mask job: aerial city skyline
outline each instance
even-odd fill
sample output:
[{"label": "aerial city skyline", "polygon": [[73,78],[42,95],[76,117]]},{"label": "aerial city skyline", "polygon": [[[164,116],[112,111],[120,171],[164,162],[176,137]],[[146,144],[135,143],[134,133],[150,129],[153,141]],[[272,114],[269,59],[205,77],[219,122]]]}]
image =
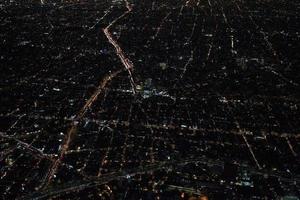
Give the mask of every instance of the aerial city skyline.
[{"label": "aerial city skyline", "polygon": [[0,127],[0,199],[68,199],[157,200],[258,199],[299,200],[300,196],[300,117],[299,22],[299,3],[295,1],[275,0],[107,0],[100,1],[88,0],[29,0],[17,1],[12,0],[0,2],[0,51],[1,75],[0,94],[1,98]]}]

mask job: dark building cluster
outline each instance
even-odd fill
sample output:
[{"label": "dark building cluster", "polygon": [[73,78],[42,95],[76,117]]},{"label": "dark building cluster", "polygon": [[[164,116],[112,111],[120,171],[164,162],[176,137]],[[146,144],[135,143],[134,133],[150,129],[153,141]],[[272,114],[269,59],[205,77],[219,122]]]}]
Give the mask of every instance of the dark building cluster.
[{"label": "dark building cluster", "polygon": [[6,0],[0,3],[0,105],[0,199],[74,199],[150,200],[265,199],[300,200],[300,94],[299,46],[300,4],[296,1],[272,0],[69,0]]}]

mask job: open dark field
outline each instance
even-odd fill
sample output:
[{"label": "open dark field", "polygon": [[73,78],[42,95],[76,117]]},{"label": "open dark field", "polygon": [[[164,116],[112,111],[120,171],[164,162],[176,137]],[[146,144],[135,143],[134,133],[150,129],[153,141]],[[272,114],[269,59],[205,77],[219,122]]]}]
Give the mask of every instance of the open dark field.
[{"label": "open dark field", "polygon": [[101,0],[56,1],[52,0],[32,1],[12,1],[0,1],[0,199],[90,199],[133,200],[226,199],[230,200],[251,199],[288,199],[299,200],[300,196],[300,33],[300,5],[299,1],[275,0]]}]

